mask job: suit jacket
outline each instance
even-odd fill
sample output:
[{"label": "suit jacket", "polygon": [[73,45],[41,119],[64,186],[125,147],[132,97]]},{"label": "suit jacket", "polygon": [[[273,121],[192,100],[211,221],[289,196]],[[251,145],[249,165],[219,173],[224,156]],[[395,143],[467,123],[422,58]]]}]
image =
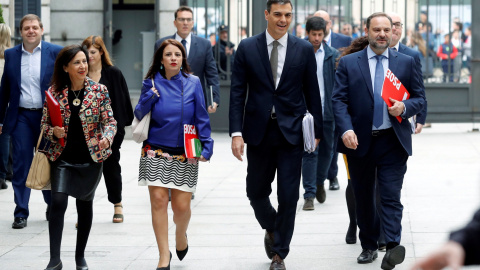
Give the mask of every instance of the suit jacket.
[{"label": "suit jacket", "polygon": [[334,116],[332,104],[332,98],[333,90],[335,75],[336,64],[336,60],[339,56],[339,52],[334,48],[330,47],[323,41],[323,46],[325,53],[323,65],[323,74],[325,94],[324,98],[323,119],[325,121],[334,121]]},{"label": "suit jacket", "polygon": [[[348,130],[353,130],[357,136],[359,145],[356,150],[348,149],[340,137],[338,144],[338,151],[352,156],[361,157],[365,155],[369,149],[372,137],[372,130],[374,103],[373,90],[367,53],[367,47],[364,50],[345,56],[340,59],[335,78],[334,91],[332,100],[335,116],[336,126],[340,135],[344,134]],[[416,70],[415,60],[411,57],[394,51],[389,48],[389,68],[403,84],[410,94],[410,98],[404,101],[406,109],[405,118],[418,114],[423,107],[425,101],[424,90],[421,83],[422,77]],[[411,129],[409,122],[406,118],[401,123],[394,117],[389,114],[393,129],[405,151],[410,155],[412,154]]]},{"label": "suit jacket", "polygon": [[[83,129],[85,138],[92,160],[97,163],[105,161],[112,153],[111,148],[105,149],[100,149],[99,143],[103,137],[107,138],[111,147],[117,129],[116,122],[113,116],[113,112],[111,106],[111,101],[109,97],[108,92],[105,86],[97,83],[87,77],[84,84],[85,92],[84,97],[79,114],[80,119]],[[53,127],[51,123],[50,115],[46,101],[43,108],[43,115],[41,123],[44,128],[44,137],[51,142],[48,147],[46,155],[49,160],[54,161],[59,157],[64,149],[53,134]],[[58,93],[53,86],[48,89],[60,105],[60,109],[65,130],[65,145],[68,144],[68,132],[71,113],[68,101],[68,86]]]},{"label": "suit jacket", "polygon": [[316,63],[312,45],[306,41],[289,34],[288,39],[286,57],[278,87],[275,89],[269,58],[265,32],[258,35],[242,40],[238,47],[232,71],[229,119],[230,133],[241,131],[246,144],[258,145],[264,137],[271,114],[272,106],[275,106],[278,124],[281,131],[289,143],[295,145],[303,143],[302,128],[302,120],[308,108],[315,120],[315,130],[316,138],[323,138],[323,124],[320,95],[316,73]]},{"label": "suit jacket", "polygon": [[450,239],[462,245],[465,251],[465,256],[464,265],[480,265],[480,257],[478,256],[480,253],[480,241],[477,240],[480,239],[480,210],[477,210],[471,222],[467,224],[467,226],[457,231],[451,233]]},{"label": "suit jacket", "polygon": [[[5,51],[5,63],[3,76],[1,81],[0,92],[0,121],[3,125],[2,131],[9,135],[16,125],[18,114],[21,91],[20,89],[21,81],[21,69],[22,43]],[[57,55],[62,48],[61,46],[56,45],[43,41],[42,40],[41,51],[40,85],[41,88],[42,102],[45,101],[45,91],[48,89],[53,72],[55,60]]]},{"label": "suit jacket", "polygon": [[[220,96],[218,72],[212,51],[212,47],[209,41],[205,39],[192,34],[191,37],[191,43],[190,50],[188,53],[187,62],[191,70],[195,76],[199,77],[204,93],[205,101],[206,99],[206,93],[205,87],[208,86],[208,87],[212,86],[213,98],[214,102],[220,105]],[[168,36],[158,40],[155,44],[155,51],[160,47],[161,43],[167,39],[175,39],[175,34],[172,36]]]},{"label": "suit jacket", "polygon": [[336,33],[332,31],[331,42],[331,47],[333,47],[336,49],[338,49],[350,46],[350,45],[353,40],[351,37],[338,33]]},{"label": "suit jacket", "polygon": [[[400,42],[398,52],[408,55],[414,58],[417,70],[423,78],[422,71],[422,66],[419,52],[412,49],[405,45],[401,43]],[[425,100],[425,102],[424,106],[422,110],[418,115],[417,113],[416,122],[417,122],[423,125],[425,124],[427,113],[427,100]],[[424,85],[423,80],[421,80],[422,88],[425,89]]]},{"label": "suit jacket", "polygon": [[117,122],[118,129],[124,129],[125,126],[130,126],[132,122],[134,117],[133,110],[127,84],[123,75],[121,71],[117,67],[113,66],[103,66],[101,73],[101,78],[99,82],[100,83],[106,86],[111,100],[111,106],[113,111],[114,117]]}]

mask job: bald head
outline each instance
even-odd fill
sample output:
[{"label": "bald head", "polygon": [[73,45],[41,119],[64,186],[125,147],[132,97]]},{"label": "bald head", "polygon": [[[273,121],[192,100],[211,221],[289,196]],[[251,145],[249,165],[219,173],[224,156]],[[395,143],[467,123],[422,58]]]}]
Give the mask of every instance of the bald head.
[{"label": "bald head", "polygon": [[326,26],[326,30],[325,34],[327,37],[330,33],[331,26],[331,22],[329,14],[326,11],[322,10],[318,10],[312,15],[315,17],[320,17],[325,20],[327,24]]},{"label": "bald head", "polygon": [[391,12],[386,14],[392,19],[392,42],[390,43],[390,47],[393,47],[397,45],[397,44],[400,40],[402,36],[403,27],[402,26],[402,21],[399,15],[395,13]]}]

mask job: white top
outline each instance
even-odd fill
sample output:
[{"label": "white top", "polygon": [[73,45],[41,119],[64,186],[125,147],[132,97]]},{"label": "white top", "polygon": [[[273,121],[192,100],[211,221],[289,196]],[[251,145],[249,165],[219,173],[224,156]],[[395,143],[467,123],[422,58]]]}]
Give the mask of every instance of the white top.
[{"label": "white top", "polygon": [[[185,38],[186,42],[186,55],[188,58],[190,48],[191,46],[191,35],[193,34],[189,33],[189,35]],[[184,39],[181,37],[176,33],[175,35],[175,39],[181,43],[181,41]]]},{"label": "white top", "polygon": [[21,92],[19,104],[19,107],[30,108],[43,108],[43,101],[40,87],[41,57],[41,41],[38,46],[33,50],[33,53],[26,51],[22,43],[21,68],[21,81],[20,88]]},{"label": "white top", "polygon": [[316,61],[317,65],[317,78],[319,86],[321,98],[322,110],[322,115],[324,115],[324,109],[325,93],[325,89],[323,73],[323,65],[325,54],[324,49],[323,42],[322,42],[320,47],[315,54]]}]

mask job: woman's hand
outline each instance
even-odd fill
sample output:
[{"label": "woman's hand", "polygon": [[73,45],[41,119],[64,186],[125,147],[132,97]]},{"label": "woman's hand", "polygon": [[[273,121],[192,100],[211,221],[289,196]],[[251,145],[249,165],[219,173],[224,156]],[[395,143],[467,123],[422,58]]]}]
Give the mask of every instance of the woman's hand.
[{"label": "woman's hand", "polygon": [[151,90],[158,96],[156,97],[160,97],[160,95],[158,91],[155,87],[152,87]]},{"label": "woman's hand", "polygon": [[60,127],[56,126],[53,129],[53,133],[55,137],[60,138],[64,138],[65,136],[65,131],[64,127]]},{"label": "woman's hand", "polygon": [[207,161],[203,156],[202,154],[201,157],[200,156],[199,161],[206,162]]},{"label": "woman's hand", "polygon": [[103,149],[108,149],[110,147],[110,143],[106,138],[102,138],[99,144],[100,148]]}]

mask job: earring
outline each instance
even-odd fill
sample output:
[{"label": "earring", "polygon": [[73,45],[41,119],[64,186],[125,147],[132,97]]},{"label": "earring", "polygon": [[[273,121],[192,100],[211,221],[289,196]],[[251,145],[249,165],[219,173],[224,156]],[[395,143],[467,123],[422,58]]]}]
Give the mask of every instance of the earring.
[{"label": "earring", "polygon": [[183,70],[183,66],[182,65],[180,69]]},{"label": "earring", "polygon": [[163,69],[163,65],[161,65],[160,69],[162,70]]}]

